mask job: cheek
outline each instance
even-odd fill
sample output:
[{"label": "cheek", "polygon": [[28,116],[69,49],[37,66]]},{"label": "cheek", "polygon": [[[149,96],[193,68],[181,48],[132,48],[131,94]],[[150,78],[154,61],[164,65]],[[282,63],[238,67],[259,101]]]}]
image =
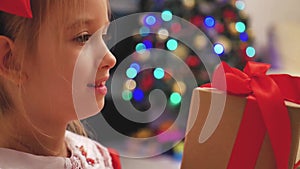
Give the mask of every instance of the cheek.
[{"label": "cheek", "polygon": [[65,98],[66,102],[72,102],[72,88],[74,69],[79,52],[80,51],[73,48],[70,48],[66,47],[65,49],[55,55],[54,65],[46,70],[46,74],[48,74],[51,78],[51,82],[53,82],[53,88],[55,88],[56,97],[61,97]]},{"label": "cheek", "polygon": [[[80,52],[80,49],[75,48],[70,45],[63,45],[65,46],[61,46],[52,56],[49,56],[53,58],[53,65],[54,63],[53,71],[56,72],[65,78],[66,78],[69,80],[71,80],[72,75],[75,65],[77,59]],[[45,60],[47,60],[46,57]]]},{"label": "cheek", "polygon": [[45,54],[40,62],[39,69],[41,72],[40,76],[41,75],[44,79],[49,81],[49,83],[51,83],[64,86],[69,85],[71,85],[72,81],[72,78],[75,65],[78,54],[78,52],[70,50],[71,49],[66,48],[65,50],[56,52],[51,55],[49,55]]},{"label": "cheek", "polygon": [[32,62],[28,62],[23,66],[28,74],[28,81],[24,85],[24,98],[25,108],[30,112],[35,113],[36,111],[36,116],[40,116],[37,112],[45,112],[42,114],[50,118],[52,116],[54,117],[58,115],[62,118],[69,118],[70,114],[73,118],[74,112],[72,97],[72,78],[75,62],[78,55],[78,51],[67,48],[63,51],[58,51],[54,52],[48,49],[38,53],[37,58]]}]

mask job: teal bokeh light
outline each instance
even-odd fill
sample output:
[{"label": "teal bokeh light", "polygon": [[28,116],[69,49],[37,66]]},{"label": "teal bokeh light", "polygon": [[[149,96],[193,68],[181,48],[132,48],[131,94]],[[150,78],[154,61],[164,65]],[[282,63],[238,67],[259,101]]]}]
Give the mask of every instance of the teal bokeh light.
[{"label": "teal bokeh light", "polygon": [[126,74],[128,78],[132,79],[136,77],[138,72],[137,71],[135,68],[131,67],[127,69]]},{"label": "teal bokeh light", "polygon": [[164,11],[163,11],[161,15],[162,19],[162,20],[167,21],[165,22],[171,21],[173,16],[171,11],[167,10],[166,10]]},{"label": "teal bokeh light", "polygon": [[167,48],[171,51],[172,51],[176,50],[178,46],[178,42],[174,39],[169,39],[171,40],[168,40],[167,44]]},{"label": "teal bokeh light", "polygon": [[248,57],[254,57],[256,53],[255,49],[253,47],[249,46],[248,48],[247,46],[246,53]]},{"label": "teal bokeh light", "polygon": [[235,4],[236,8],[240,10],[244,10],[245,8],[245,3],[242,1],[239,0],[235,2]]},{"label": "teal bokeh light", "polygon": [[156,68],[154,71],[154,77],[159,80],[160,79],[162,79],[164,77],[165,73],[163,69],[161,68]]},{"label": "teal bokeh light", "polygon": [[136,46],[136,52],[140,53],[144,53],[146,49],[146,45],[142,43],[138,43]]},{"label": "teal bokeh light", "polygon": [[131,100],[133,96],[132,97],[132,92],[128,90],[125,90],[122,92],[122,96],[123,100],[128,101],[130,101]]},{"label": "teal bokeh light", "polygon": [[236,30],[240,33],[241,33],[245,32],[246,28],[246,25],[242,22],[237,22],[235,26]]},{"label": "teal bokeh light", "polygon": [[171,94],[170,97],[170,101],[172,105],[176,105],[180,103],[182,98],[180,94],[176,92],[175,92]]}]

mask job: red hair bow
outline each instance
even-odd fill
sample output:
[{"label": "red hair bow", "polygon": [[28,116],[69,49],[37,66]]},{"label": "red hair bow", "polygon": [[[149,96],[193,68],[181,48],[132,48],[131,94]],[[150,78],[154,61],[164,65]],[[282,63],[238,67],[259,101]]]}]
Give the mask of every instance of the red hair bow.
[{"label": "red hair bow", "polygon": [[30,4],[30,0],[0,0],[0,11],[2,11],[15,15],[27,18],[32,18],[32,13]]}]

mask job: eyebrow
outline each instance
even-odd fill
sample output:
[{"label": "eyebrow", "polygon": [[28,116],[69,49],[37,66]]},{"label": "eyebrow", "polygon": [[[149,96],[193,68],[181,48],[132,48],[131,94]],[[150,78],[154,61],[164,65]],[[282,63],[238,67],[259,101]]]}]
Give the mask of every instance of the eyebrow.
[{"label": "eyebrow", "polygon": [[[81,26],[85,26],[90,24],[94,21],[93,19],[89,19],[83,18],[84,19],[79,19],[73,22],[66,27],[66,30],[68,30],[76,28]],[[106,21],[102,26],[103,27],[108,26],[110,23],[110,21]]]},{"label": "eyebrow", "polygon": [[90,22],[93,20],[91,19],[80,19],[76,20],[75,22],[73,22],[66,27],[67,30],[76,28],[82,26],[90,24]]}]

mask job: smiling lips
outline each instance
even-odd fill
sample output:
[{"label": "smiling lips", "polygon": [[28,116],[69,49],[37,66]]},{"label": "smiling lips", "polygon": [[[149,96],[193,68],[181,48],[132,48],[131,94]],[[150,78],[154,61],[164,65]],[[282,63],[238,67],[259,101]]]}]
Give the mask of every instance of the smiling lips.
[{"label": "smiling lips", "polygon": [[106,95],[107,93],[107,86],[106,88],[105,84],[108,79],[108,77],[98,80],[96,80],[94,84],[87,84],[87,87],[93,88],[95,89],[95,93],[101,95]]}]

